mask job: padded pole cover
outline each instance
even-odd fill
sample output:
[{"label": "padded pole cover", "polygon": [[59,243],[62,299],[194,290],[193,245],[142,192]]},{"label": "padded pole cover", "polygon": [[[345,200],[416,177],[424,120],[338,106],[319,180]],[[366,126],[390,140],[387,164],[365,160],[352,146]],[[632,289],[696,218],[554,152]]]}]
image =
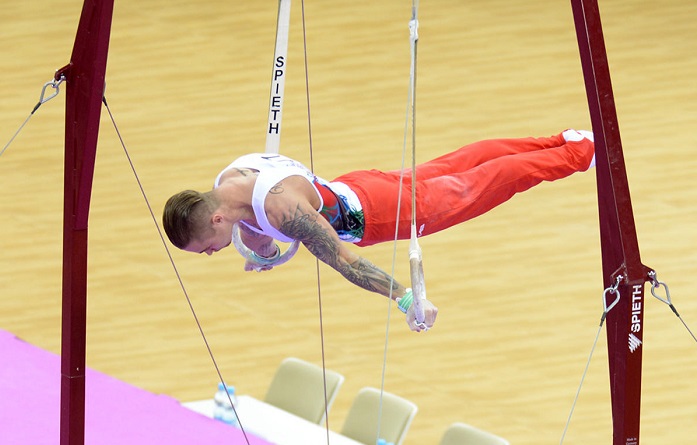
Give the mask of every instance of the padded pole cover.
[{"label": "padded pole cover", "polygon": [[85,0],[76,36],[70,64],[56,72],[56,80],[65,77],[66,86],[64,196],[63,263],[62,316],[60,445],[83,445],[85,420],[85,364],[87,285],[87,229],[102,100],[104,92],[106,65],[113,9],[113,0]]},{"label": "padded pole cover", "polygon": [[612,287],[619,279],[620,302],[607,315],[607,331],[613,426],[613,445],[639,445],[644,301],[643,286],[647,280],[649,271],[641,262],[611,82],[597,0],[571,0],[595,142],[598,201],[604,288]]}]

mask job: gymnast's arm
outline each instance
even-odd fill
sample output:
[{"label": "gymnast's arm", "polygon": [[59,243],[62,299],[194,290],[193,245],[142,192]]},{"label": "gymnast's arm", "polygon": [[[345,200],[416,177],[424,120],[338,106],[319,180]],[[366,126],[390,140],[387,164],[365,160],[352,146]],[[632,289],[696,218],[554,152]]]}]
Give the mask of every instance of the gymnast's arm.
[{"label": "gymnast's arm", "polygon": [[335,269],[349,281],[364,289],[390,297],[390,285],[392,285],[392,298],[396,299],[403,296],[406,290],[402,285],[395,281],[386,273],[365,259],[360,257],[345,246],[332,226],[318,212],[319,203],[316,192],[304,178],[296,177],[289,177],[274,187],[267,196],[265,202],[265,210],[270,223],[288,237],[302,242],[308,250],[320,260]]},{"label": "gymnast's arm", "polygon": [[385,272],[370,262],[351,251],[339,238],[332,226],[316,211],[311,206],[300,203],[294,209],[290,209],[280,227],[281,232],[292,238],[300,240],[313,255],[336,270],[349,281],[362,288],[386,296],[390,296],[390,285],[392,285],[392,298],[396,299],[403,296],[406,290],[402,285],[391,279],[390,275]]},{"label": "gymnast's arm", "polygon": [[272,237],[255,232],[249,228],[246,224],[241,223],[239,224],[240,232],[240,236],[245,245],[261,256],[268,257],[275,255],[277,248]]},{"label": "gymnast's arm", "polygon": [[[278,252],[279,246],[277,245],[272,237],[255,232],[243,223],[239,223],[240,237],[244,244],[258,255],[262,257],[269,258],[273,257]],[[245,263],[244,270],[249,271],[255,270],[255,267],[260,269],[260,266],[248,259]],[[261,270],[270,270],[273,266],[261,266]]]}]

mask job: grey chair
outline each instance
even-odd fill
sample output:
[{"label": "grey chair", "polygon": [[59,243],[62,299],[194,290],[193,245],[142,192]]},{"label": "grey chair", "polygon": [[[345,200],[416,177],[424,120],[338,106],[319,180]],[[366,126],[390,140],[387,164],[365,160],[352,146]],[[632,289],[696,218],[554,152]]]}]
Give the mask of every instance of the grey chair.
[{"label": "grey chair", "polygon": [[[366,445],[375,445],[378,439],[383,439],[388,443],[399,445],[403,442],[405,436],[418,409],[416,404],[399,396],[383,391],[381,400],[380,390],[372,387],[365,387],[360,390],[352,403],[344,423],[341,434]],[[379,437],[378,436],[378,418],[380,420]]]},{"label": "grey chair", "polygon": [[[279,366],[268,388],[264,401],[268,403],[314,423],[323,423],[325,416],[325,397],[323,368],[295,357],[291,357],[283,360]],[[335,371],[326,369],[326,412],[328,412],[344,380],[344,376]]]},{"label": "grey chair", "polygon": [[456,422],[449,426],[446,430],[438,445],[511,445],[506,439],[464,423]]}]

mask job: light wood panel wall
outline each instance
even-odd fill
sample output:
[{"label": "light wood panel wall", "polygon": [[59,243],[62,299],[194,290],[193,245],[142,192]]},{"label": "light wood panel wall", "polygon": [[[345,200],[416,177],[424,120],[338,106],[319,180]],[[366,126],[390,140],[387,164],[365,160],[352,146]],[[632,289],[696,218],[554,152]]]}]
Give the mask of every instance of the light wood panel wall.
[{"label": "light wood panel wall", "polygon": [[[462,420],[506,437],[516,445],[558,444],[597,329],[602,291],[594,175],[590,173],[539,186],[478,219],[422,241],[429,295],[441,310],[437,326],[425,335],[410,333],[393,307],[390,320],[385,389],[413,400],[420,408],[405,444],[436,444],[448,424]],[[217,172],[237,155],[263,148],[276,21],[276,1],[116,1],[105,92],[158,221],[164,200],[183,188],[209,188]],[[568,127],[588,128],[589,120],[569,1],[438,0],[421,2],[418,80],[418,148],[420,161],[481,138],[554,134]],[[643,261],[669,284],[673,300],[688,324],[697,327],[695,288],[697,193],[697,88],[697,3],[690,0],[643,1],[617,0],[600,3]],[[105,114],[100,136],[90,223],[88,365],[144,389],[188,401],[212,396],[217,377],[117,137]],[[305,2],[314,163],[316,172],[327,178],[358,168],[396,168],[400,165],[408,79],[411,2],[358,0],[351,2]],[[321,363],[316,261],[306,252],[271,273],[243,273],[241,261],[231,249],[209,257],[172,253],[225,378],[243,392],[262,398],[278,363],[287,355]],[[64,95],[43,105],[0,160],[0,327],[52,352],[60,351],[60,293]],[[42,86],[69,58],[82,1],[48,0],[40,2],[2,2],[0,40],[0,144],[5,144],[35,104]],[[689,443],[695,437],[697,346],[666,306],[648,298],[645,324],[642,444]],[[326,365],[347,376],[330,416],[330,427],[339,430],[352,399],[361,386],[380,386],[385,341],[387,301],[350,286],[329,268],[319,266]],[[564,444],[612,443],[607,360],[603,332]],[[282,152],[309,163],[300,4],[293,5]],[[380,245],[360,252],[388,270],[392,267],[393,245]],[[398,245],[397,278],[408,280],[406,245]]]}]

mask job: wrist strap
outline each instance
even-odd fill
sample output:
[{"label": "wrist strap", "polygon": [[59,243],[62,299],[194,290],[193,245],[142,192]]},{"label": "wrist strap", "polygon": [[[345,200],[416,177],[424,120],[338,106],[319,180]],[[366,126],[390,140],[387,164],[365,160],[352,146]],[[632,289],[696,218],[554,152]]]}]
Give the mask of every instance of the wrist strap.
[{"label": "wrist strap", "polygon": [[274,265],[279,259],[281,255],[280,247],[276,244],[276,250],[273,256],[269,257],[265,257],[261,256],[255,252],[251,250],[250,258],[256,263],[260,265]]},{"label": "wrist strap", "polygon": [[404,313],[406,314],[407,311],[411,306],[413,302],[413,293],[411,288],[407,288],[405,293],[404,295],[400,300],[398,304],[398,308]]}]

